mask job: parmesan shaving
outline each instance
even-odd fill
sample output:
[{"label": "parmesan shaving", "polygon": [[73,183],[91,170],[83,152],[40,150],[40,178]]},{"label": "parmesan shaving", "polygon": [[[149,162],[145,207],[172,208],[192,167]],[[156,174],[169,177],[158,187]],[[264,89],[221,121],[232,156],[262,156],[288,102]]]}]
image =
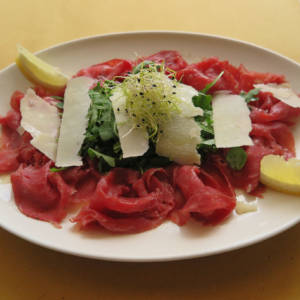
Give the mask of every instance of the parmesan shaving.
[{"label": "parmesan shaving", "polygon": [[293,107],[298,108],[300,107],[300,99],[298,95],[290,88],[285,85],[265,84],[257,84],[253,86],[263,92],[269,92],[273,94],[273,96],[286,104]]},{"label": "parmesan shaving", "polygon": [[196,149],[197,145],[201,143],[201,138],[200,136],[201,130],[198,124],[194,120],[193,118],[189,118],[179,116],[171,118],[171,120],[162,126],[162,131],[156,145],[156,153],[162,156],[168,157],[173,161],[180,164],[196,164],[200,165],[201,159],[200,155]]},{"label": "parmesan shaving", "polygon": [[22,117],[21,122],[21,128],[20,130],[24,129],[29,132],[32,136],[31,144],[49,158],[55,162],[56,157],[57,145],[57,140],[59,131],[60,123],[60,119],[57,108],[36,95],[32,89],[28,89],[28,90],[21,102],[21,113]]},{"label": "parmesan shaving", "polygon": [[126,97],[123,92],[119,87],[114,90],[113,94],[110,98],[113,108],[117,125],[120,142],[121,147],[123,155],[123,158],[142,156],[149,148],[148,139],[148,134],[144,128],[137,128],[133,121],[125,111],[126,103]]},{"label": "parmesan shaving", "polygon": [[235,209],[237,214],[241,214],[258,211],[257,202],[253,202],[239,201],[239,199],[236,203],[236,207]]},{"label": "parmesan shaving", "polygon": [[79,77],[69,80],[66,88],[64,100],[64,109],[58,142],[56,166],[60,167],[79,166],[83,164],[80,155],[78,154],[85,137],[84,135],[88,124],[88,120],[87,116],[91,101],[89,94],[89,89],[95,80],[87,77]]},{"label": "parmesan shaving", "polygon": [[242,146],[247,145],[253,145],[252,139],[249,136],[249,134],[252,129],[250,117],[250,112],[244,99],[244,98],[238,95],[224,94],[217,94],[213,99],[212,103],[213,113],[213,117],[215,138],[216,148],[226,148]]}]

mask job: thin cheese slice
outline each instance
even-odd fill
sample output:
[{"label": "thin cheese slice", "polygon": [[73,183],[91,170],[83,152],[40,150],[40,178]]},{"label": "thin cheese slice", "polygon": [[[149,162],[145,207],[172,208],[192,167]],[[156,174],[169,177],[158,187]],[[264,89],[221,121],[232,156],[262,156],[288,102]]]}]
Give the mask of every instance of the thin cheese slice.
[{"label": "thin cheese slice", "polygon": [[180,164],[201,164],[201,158],[196,148],[201,142],[201,130],[198,124],[195,122],[194,117],[203,114],[203,110],[199,107],[195,107],[192,100],[193,96],[199,95],[198,94],[197,90],[189,86],[180,83],[177,88],[177,95],[181,101],[178,105],[180,112],[179,114],[175,115],[167,122],[161,125],[162,132],[159,136],[156,146],[156,154],[167,157],[173,161]]},{"label": "thin cheese slice", "polygon": [[269,92],[273,94],[273,96],[286,104],[295,108],[300,107],[300,99],[298,95],[290,88],[284,85],[268,84],[258,84],[254,85],[254,87],[259,89],[263,92]]},{"label": "thin cheese slice", "polygon": [[35,94],[35,93],[32,89],[28,89],[28,90],[21,102],[21,113],[22,117],[21,122],[21,127],[27,131],[32,135],[33,139],[31,140],[31,144],[36,148],[43,153],[52,160],[55,161],[56,156],[57,144],[57,140],[59,131],[60,123],[60,119],[57,107],[47,102]]},{"label": "thin cheese slice", "polygon": [[147,131],[143,128],[137,128],[134,123],[126,113],[125,110],[126,97],[120,88],[116,88],[113,94],[110,99],[112,103],[119,135],[121,148],[123,154],[123,158],[142,156],[149,148],[148,135]]},{"label": "thin cheese slice", "polygon": [[56,162],[56,166],[60,167],[79,166],[83,164],[81,158],[78,154],[85,137],[84,135],[88,124],[87,114],[91,103],[91,100],[88,93],[90,87],[94,81],[93,79],[86,77],[80,77],[69,80],[66,88],[64,100],[64,109],[58,142]]},{"label": "thin cheese slice", "polygon": [[250,112],[244,99],[244,98],[238,95],[224,94],[219,94],[214,97],[212,102],[213,112],[213,116],[215,139],[216,147],[221,148],[236,147],[246,145],[253,145],[253,143],[249,135],[249,134],[252,129],[250,117]]},{"label": "thin cheese slice", "polygon": [[258,210],[257,202],[249,202],[246,200],[243,201],[239,200],[236,203],[236,207],[235,209],[237,213],[238,214],[242,214],[252,212],[254,212]]},{"label": "thin cheese slice", "polygon": [[192,100],[193,97],[198,95],[198,91],[192,87],[184,84],[178,84],[177,91],[177,95],[180,100],[181,100],[178,104],[178,106],[180,110],[180,116],[185,117],[192,117],[200,115],[203,115],[203,110],[199,107],[195,107]]},{"label": "thin cheese slice", "polygon": [[156,153],[162,156],[168,157],[170,159],[180,164],[196,164],[200,165],[200,156],[196,149],[197,145],[201,143],[201,138],[200,136],[201,130],[198,124],[191,118],[176,116],[162,126],[162,132],[156,145]]}]

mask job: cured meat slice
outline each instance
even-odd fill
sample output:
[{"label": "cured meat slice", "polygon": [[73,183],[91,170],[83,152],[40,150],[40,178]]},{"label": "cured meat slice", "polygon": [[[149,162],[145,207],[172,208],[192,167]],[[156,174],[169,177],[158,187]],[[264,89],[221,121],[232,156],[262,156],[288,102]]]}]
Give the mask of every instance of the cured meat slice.
[{"label": "cured meat slice", "polygon": [[196,90],[202,90],[206,85],[210,83],[223,71],[225,71],[223,75],[214,86],[209,90],[212,92],[220,90],[225,90],[230,91],[235,94],[239,94],[242,90],[247,92],[252,89],[254,84],[261,83],[267,84],[268,83],[273,83],[280,84],[285,82],[285,76],[268,73],[264,73],[249,71],[242,65],[237,68],[232,65],[227,61],[220,61],[216,56],[202,60],[201,62],[189,65],[184,69],[177,73],[177,80],[181,79],[183,83],[193,86]]},{"label": "cured meat slice", "polygon": [[92,167],[86,168],[78,167],[68,168],[60,172],[61,175],[64,180],[73,190],[73,192],[71,196],[70,201],[74,203],[86,203],[90,201],[95,191],[98,182],[102,175]]},{"label": "cured meat slice", "polygon": [[49,170],[50,162],[41,167],[23,166],[22,164],[11,176],[11,180],[15,201],[17,206],[21,212],[30,217],[41,220],[51,222],[55,224],[60,223],[67,213],[66,209],[70,196],[73,192],[71,188],[66,184],[58,173],[51,173]]},{"label": "cured meat slice", "polygon": [[213,177],[206,171],[204,172],[199,168],[192,166],[183,166],[175,169],[174,179],[176,187],[180,190],[185,200],[185,202],[179,210],[173,212],[171,216],[172,221],[181,226],[187,223],[188,220],[192,217],[199,221],[203,222],[205,224],[215,225],[221,222],[230,215],[235,206],[236,200],[232,187],[225,187],[227,180],[223,177],[222,179],[223,174],[221,172],[217,177]]},{"label": "cured meat slice", "polygon": [[274,122],[266,124],[253,124],[251,134],[251,136],[255,137],[255,144],[260,145],[268,149],[274,153],[274,154],[281,155],[285,156],[286,159],[293,157],[295,157],[295,144],[293,135],[289,127],[285,124],[281,122]]},{"label": "cured meat slice", "polygon": [[102,63],[94,65],[93,65],[87,68],[81,69],[74,77],[86,76],[89,77],[96,79],[100,81],[111,80],[115,78],[113,77],[120,76],[126,76],[128,72],[132,71],[132,64],[130,61],[121,59],[113,59]]},{"label": "cured meat slice", "polygon": [[217,57],[212,57],[202,61],[198,63],[189,65],[184,69],[177,73],[177,80],[181,79],[182,83],[193,86],[195,89],[200,90],[204,89],[205,86],[210,83],[223,71],[225,71],[223,75],[214,86],[209,90],[212,92],[219,90],[228,90],[234,93],[240,93],[239,80],[239,73],[237,69],[228,63],[228,61],[220,61]]},{"label": "cured meat slice", "polygon": [[288,124],[293,124],[296,117],[300,116],[300,108],[295,108],[288,105],[274,98],[271,93],[261,92],[259,94],[259,100],[251,103],[251,112],[250,116],[253,123],[268,123],[274,121],[282,121]]},{"label": "cured meat slice", "polygon": [[167,174],[163,169],[151,169],[146,172],[140,177],[139,172],[127,169],[115,168],[99,180],[95,193],[89,205],[83,208],[77,216],[72,221],[78,222],[81,227],[85,227],[92,223],[96,223],[109,230],[115,232],[129,233],[139,232],[151,229],[162,223],[174,206],[173,187],[168,183]]},{"label": "cured meat slice", "polygon": [[164,63],[165,67],[175,71],[178,71],[183,69],[188,65],[186,61],[183,58],[177,51],[169,50],[164,50],[147,57],[143,57],[136,62],[139,63],[146,60],[148,61],[152,61],[156,63]]}]

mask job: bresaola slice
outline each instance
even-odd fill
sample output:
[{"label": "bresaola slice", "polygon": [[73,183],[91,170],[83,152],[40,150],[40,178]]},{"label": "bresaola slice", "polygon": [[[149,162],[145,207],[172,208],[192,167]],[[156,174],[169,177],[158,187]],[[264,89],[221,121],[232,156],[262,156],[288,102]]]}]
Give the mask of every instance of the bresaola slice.
[{"label": "bresaola slice", "polygon": [[133,170],[119,168],[115,168],[99,180],[95,193],[88,205],[82,208],[78,215],[72,220],[82,228],[86,228],[91,225],[96,224],[112,232],[127,233],[136,233],[155,228],[168,218],[169,218],[178,225],[183,226],[191,217],[205,224],[215,225],[219,223],[229,216],[235,206],[235,195],[233,189],[227,185],[227,179],[220,173],[218,174],[214,171],[208,173],[195,166],[179,166],[168,169],[168,171],[161,169],[150,169],[142,175],[138,172]]},{"label": "bresaola slice", "polygon": [[278,99],[288,105],[295,108],[300,108],[300,99],[298,95],[289,87],[285,85],[265,84],[255,84],[254,87],[259,89],[260,91],[265,92],[272,93],[274,97]]},{"label": "bresaola slice", "polygon": [[173,177],[175,188],[179,189],[181,196],[182,194],[181,206],[178,210],[174,210],[171,215],[171,220],[181,226],[187,223],[190,218],[193,218],[206,224],[214,225],[219,223],[229,216],[235,206],[236,202],[235,194],[233,188],[224,174],[216,171],[217,167],[215,166],[208,172],[194,166],[179,166],[174,168],[173,173]]},{"label": "bresaola slice", "polygon": [[127,233],[136,233],[151,229],[156,227],[162,223],[175,206],[173,189],[171,185],[168,181],[167,174],[163,169],[150,169],[141,176],[137,171],[127,169],[115,168],[99,180],[94,196],[87,207],[84,207],[80,212],[73,220],[79,224],[81,228],[87,227],[91,224],[97,224],[112,232]]},{"label": "bresaola slice", "polygon": [[67,214],[66,208],[69,202],[69,196],[73,193],[73,189],[66,184],[58,173],[53,173],[49,171],[50,162],[41,167],[20,166],[18,170],[11,175],[11,181],[16,204],[21,212],[30,217],[41,220],[50,222],[58,225]]}]

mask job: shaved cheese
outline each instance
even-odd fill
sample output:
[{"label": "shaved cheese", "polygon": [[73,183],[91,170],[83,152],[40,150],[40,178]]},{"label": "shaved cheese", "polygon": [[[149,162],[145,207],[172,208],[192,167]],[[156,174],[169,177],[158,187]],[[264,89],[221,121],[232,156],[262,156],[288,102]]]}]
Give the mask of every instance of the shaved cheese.
[{"label": "shaved cheese", "polygon": [[194,117],[203,114],[203,110],[199,107],[195,107],[192,100],[193,96],[198,95],[198,92],[193,87],[182,84],[179,84],[177,88],[177,96],[181,100],[178,104],[181,113],[172,116],[171,120],[161,125],[161,130],[162,132],[159,136],[156,146],[156,154],[167,157],[173,161],[182,164],[200,164],[201,158],[196,148],[201,142],[201,138],[200,136],[201,130],[198,124],[195,122]]},{"label": "shaved cheese", "polygon": [[60,119],[57,108],[36,95],[32,89],[28,89],[28,90],[21,102],[21,113],[22,117],[21,122],[21,127],[27,131],[32,135],[33,139],[31,140],[31,144],[36,148],[43,153],[52,160],[55,161],[56,156],[57,144],[57,140],[59,131],[60,123]]},{"label": "shaved cheese", "polygon": [[249,202],[245,200],[243,201],[238,200],[236,203],[236,207],[235,209],[237,214],[242,214],[252,212],[258,211],[257,202]]},{"label": "shaved cheese", "polygon": [[56,166],[60,167],[77,166],[82,165],[82,160],[78,153],[84,140],[85,136],[84,136],[88,123],[87,115],[91,102],[88,92],[90,87],[94,81],[93,79],[86,77],[80,77],[69,80],[66,88],[64,100],[64,109],[58,142],[56,162]]},{"label": "shaved cheese", "polygon": [[200,144],[201,140],[200,136],[201,130],[198,124],[191,118],[182,117],[180,115],[172,117],[172,119],[162,126],[162,134],[160,134],[159,138],[156,145],[156,153],[162,156],[168,157],[170,159],[180,164],[200,164],[200,154],[198,153],[196,148],[198,144]]},{"label": "shaved cheese", "polygon": [[113,108],[117,125],[120,142],[121,147],[123,155],[123,158],[142,156],[149,148],[148,137],[147,131],[143,128],[137,128],[132,120],[125,111],[126,97],[123,92],[120,88],[116,88],[113,94],[110,98]]},{"label": "shaved cheese", "polygon": [[273,96],[286,104],[293,107],[300,107],[300,99],[298,95],[290,88],[285,85],[265,84],[258,84],[254,85],[254,87],[259,89],[263,92],[269,92],[273,94]]},{"label": "shaved cheese", "polygon": [[[176,87],[176,96],[178,100],[176,103],[179,111],[171,113],[170,119],[166,121],[159,121],[158,125],[160,130],[156,147],[157,154],[167,157],[176,162],[183,164],[200,164],[200,156],[197,151],[196,147],[201,142],[200,133],[201,130],[199,126],[194,120],[194,116],[203,114],[202,109],[193,105],[192,97],[198,94],[197,90],[189,86],[179,83]],[[120,140],[121,147],[123,154],[123,158],[141,156],[149,149],[149,136],[146,127],[142,126],[137,126],[135,122],[126,110],[126,104],[127,98],[122,88],[117,87],[110,98],[114,112]],[[170,87],[172,93],[173,91],[174,82],[168,78],[165,74],[159,74],[156,76],[161,76],[160,80],[164,82],[165,88]],[[159,106],[152,106],[152,113],[160,113],[154,110]],[[138,90],[134,93],[139,94]]]},{"label": "shaved cheese", "polygon": [[180,115],[183,117],[192,117],[196,116],[201,115],[203,114],[203,110],[199,107],[195,107],[192,100],[193,97],[198,95],[198,91],[193,88],[193,87],[183,84],[178,84],[177,91],[177,95],[180,100],[182,100],[178,103],[178,107],[180,110]]},{"label": "shaved cheese", "polygon": [[215,139],[216,147],[219,148],[236,147],[246,145],[253,145],[253,143],[249,135],[249,134],[252,129],[250,117],[250,112],[244,99],[244,98],[238,95],[224,94],[219,94],[214,97],[212,102],[213,112],[213,116]]}]

